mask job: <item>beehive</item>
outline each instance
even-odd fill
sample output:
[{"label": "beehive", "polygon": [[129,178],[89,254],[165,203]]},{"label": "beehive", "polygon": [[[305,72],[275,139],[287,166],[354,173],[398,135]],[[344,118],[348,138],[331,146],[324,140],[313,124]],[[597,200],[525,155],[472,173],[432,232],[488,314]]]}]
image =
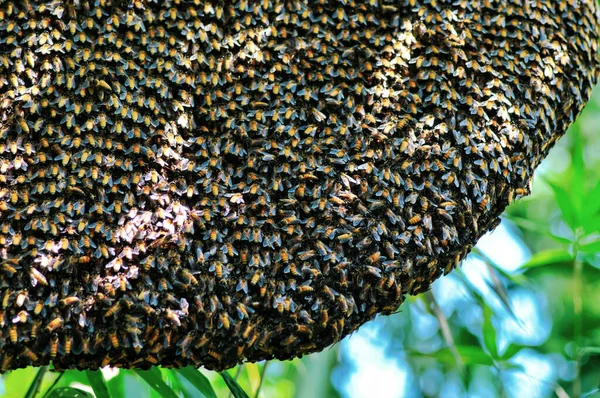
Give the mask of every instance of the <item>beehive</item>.
[{"label": "beehive", "polygon": [[528,193],[533,171],[581,109],[598,77],[598,22],[594,0],[318,0],[228,1],[20,0],[0,3],[0,371],[52,362],[58,368],[134,367],[199,365],[220,370],[244,361],[290,358],[322,349],[336,342],[379,313],[393,313],[408,294],[422,293],[440,275],[451,271],[483,234],[497,225],[501,212],[511,201]]}]

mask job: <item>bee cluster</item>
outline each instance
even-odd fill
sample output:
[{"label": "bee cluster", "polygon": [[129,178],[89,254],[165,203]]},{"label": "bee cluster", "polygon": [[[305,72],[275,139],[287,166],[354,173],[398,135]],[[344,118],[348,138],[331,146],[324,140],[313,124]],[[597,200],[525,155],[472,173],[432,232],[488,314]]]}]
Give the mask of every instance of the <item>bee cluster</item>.
[{"label": "bee cluster", "polygon": [[132,367],[202,365],[210,369],[225,369],[245,360],[286,359],[326,348],[380,313],[393,313],[408,295],[424,292],[437,277],[452,270],[484,233],[495,227],[504,208],[513,200],[528,193],[533,170],[580,111],[598,77],[598,29],[595,0],[239,0],[229,1],[189,0],[19,0],[0,3],[0,371],[52,362],[58,368]]}]

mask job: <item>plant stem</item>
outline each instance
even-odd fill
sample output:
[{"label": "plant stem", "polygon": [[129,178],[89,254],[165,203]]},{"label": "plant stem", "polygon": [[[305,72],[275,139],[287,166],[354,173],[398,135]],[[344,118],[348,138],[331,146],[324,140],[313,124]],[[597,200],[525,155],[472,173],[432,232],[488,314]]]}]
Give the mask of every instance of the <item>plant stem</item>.
[{"label": "plant stem", "polygon": [[577,249],[574,252],[574,268],[573,272],[574,286],[573,298],[574,318],[574,358],[576,362],[576,373],[573,385],[573,396],[578,398],[581,394],[581,371],[580,367],[581,357],[580,349],[582,345],[581,337],[582,338],[583,321],[582,316],[583,311],[582,282],[583,266],[582,262],[577,259]]},{"label": "plant stem", "polygon": [[254,398],[258,398],[259,393],[263,384],[265,375],[266,373],[266,369],[269,363],[269,361],[266,361],[261,371],[261,375],[258,387],[255,394]]},{"label": "plant stem", "polygon": [[48,366],[43,366],[39,368],[39,369],[26,394],[24,398],[34,398],[38,392],[42,382],[42,380],[45,374],[48,370]]},{"label": "plant stem", "polygon": [[464,371],[464,364],[457,350],[450,327],[448,321],[438,304],[432,291],[428,291],[425,295],[429,301],[432,307],[434,314],[437,319],[441,329],[443,337],[455,360],[461,375]]}]

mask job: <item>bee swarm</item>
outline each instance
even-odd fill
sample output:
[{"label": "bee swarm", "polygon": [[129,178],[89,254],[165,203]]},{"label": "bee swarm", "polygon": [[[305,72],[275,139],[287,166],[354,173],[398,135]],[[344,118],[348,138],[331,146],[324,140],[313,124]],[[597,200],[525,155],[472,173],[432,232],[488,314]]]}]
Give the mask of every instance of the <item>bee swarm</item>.
[{"label": "bee swarm", "polygon": [[225,369],[243,361],[290,358],[324,349],[378,314],[394,312],[408,294],[419,294],[463,259],[480,237],[498,224],[501,212],[513,200],[527,194],[534,169],[580,111],[598,77],[598,27],[595,0],[317,0],[229,1],[19,0],[0,3],[0,371],[52,363],[58,368],[136,367],[201,365],[211,369]]}]

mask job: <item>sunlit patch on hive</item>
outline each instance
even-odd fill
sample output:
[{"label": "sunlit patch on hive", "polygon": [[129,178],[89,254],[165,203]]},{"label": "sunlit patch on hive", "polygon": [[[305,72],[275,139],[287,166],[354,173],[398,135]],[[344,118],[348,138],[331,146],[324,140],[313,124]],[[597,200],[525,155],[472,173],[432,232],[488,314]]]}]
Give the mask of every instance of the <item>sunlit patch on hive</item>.
[{"label": "sunlit patch on hive", "polygon": [[394,312],[408,294],[423,293],[436,278],[454,268],[484,233],[498,224],[498,216],[511,201],[528,193],[533,170],[583,107],[598,76],[598,29],[595,1],[508,0],[168,1],[0,0],[0,371],[52,362],[58,368],[132,367],[201,365],[219,370],[247,360],[284,359],[324,349],[378,314]]}]

